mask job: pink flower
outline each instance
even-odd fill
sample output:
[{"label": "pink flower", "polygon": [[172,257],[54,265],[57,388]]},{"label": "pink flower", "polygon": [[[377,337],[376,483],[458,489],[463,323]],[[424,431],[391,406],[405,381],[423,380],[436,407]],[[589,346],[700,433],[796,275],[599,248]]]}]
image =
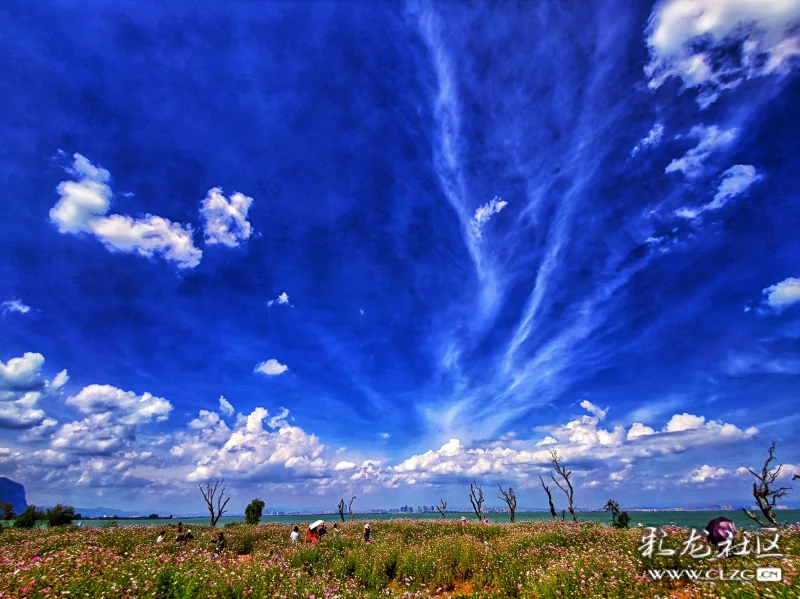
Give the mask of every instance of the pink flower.
[{"label": "pink flower", "polygon": [[33,559],[34,562],[38,562],[42,560],[41,559],[39,556],[34,556]]}]

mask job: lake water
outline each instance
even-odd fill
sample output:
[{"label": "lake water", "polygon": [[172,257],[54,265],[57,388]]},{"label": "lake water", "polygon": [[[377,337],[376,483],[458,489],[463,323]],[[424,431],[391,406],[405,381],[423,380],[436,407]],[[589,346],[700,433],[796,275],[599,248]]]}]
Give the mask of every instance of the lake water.
[{"label": "lake water", "polygon": [[[687,528],[702,528],[712,519],[721,515],[733,520],[738,528],[753,529],[758,527],[740,511],[696,511],[692,512],[629,512],[632,527],[640,523],[644,526],[654,526],[675,525]],[[322,519],[329,523],[340,521],[339,514],[306,514],[302,515],[266,515],[261,518],[261,524],[306,524],[318,519]],[[155,526],[175,525],[180,520],[186,525],[210,525],[210,518],[184,518],[141,520],[118,520],[117,525],[122,526],[138,525]],[[395,519],[412,519],[433,520],[442,519],[438,513],[414,513],[412,514],[355,514],[355,521],[375,521]],[[551,515],[546,512],[517,512],[516,522],[535,521],[551,521]],[[579,512],[578,520],[600,522],[610,524],[612,515],[606,512]],[[776,512],[780,523],[800,523],[800,510],[780,510]],[[509,519],[507,514],[497,513],[485,514],[492,523],[507,523]],[[109,520],[83,519],[84,526],[103,527],[109,524]],[[475,521],[475,513],[446,513],[449,520],[459,520],[462,515]],[[219,520],[218,527],[229,523],[244,522],[244,517],[224,517]],[[344,515],[348,522],[349,517]]]}]

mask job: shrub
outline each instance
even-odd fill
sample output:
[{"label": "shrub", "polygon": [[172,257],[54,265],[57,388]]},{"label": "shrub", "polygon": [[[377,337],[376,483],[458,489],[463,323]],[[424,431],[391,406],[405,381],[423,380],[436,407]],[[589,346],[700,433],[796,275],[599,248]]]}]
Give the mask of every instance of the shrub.
[{"label": "shrub", "polygon": [[18,516],[14,522],[14,528],[20,528],[31,529],[35,527],[38,521],[44,519],[44,513],[34,505],[30,505],[23,513]]},{"label": "shrub", "polygon": [[50,527],[69,525],[74,518],[74,507],[62,504],[58,504],[52,508],[47,510],[46,514],[46,518]]},{"label": "shrub", "polygon": [[262,515],[263,509],[265,507],[265,503],[260,499],[256,498],[248,504],[245,510],[245,522],[248,524],[258,524]]},{"label": "shrub", "polygon": [[3,500],[0,504],[0,518],[6,521],[14,520],[15,514],[14,509],[12,504]]}]

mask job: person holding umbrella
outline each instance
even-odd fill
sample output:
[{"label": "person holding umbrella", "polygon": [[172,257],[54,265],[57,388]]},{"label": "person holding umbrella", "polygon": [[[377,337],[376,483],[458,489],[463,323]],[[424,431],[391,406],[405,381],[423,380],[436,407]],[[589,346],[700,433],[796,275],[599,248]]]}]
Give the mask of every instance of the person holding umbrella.
[{"label": "person holding umbrella", "polygon": [[315,544],[319,539],[318,527],[325,525],[323,520],[317,520],[309,525],[309,528],[306,534],[306,543]]},{"label": "person holding umbrella", "polygon": [[720,552],[720,556],[727,556],[732,544],[737,531],[735,524],[733,521],[723,516],[720,516],[711,520],[707,525],[703,531],[707,536],[709,542]]}]

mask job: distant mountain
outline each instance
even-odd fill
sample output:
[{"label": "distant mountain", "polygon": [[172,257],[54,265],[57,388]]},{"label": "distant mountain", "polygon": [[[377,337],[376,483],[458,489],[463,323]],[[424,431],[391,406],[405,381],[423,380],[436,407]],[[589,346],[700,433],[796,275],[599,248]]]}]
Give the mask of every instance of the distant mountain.
[{"label": "distant mountain", "polygon": [[6,501],[12,504],[16,514],[21,514],[28,506],[26,499],[24,486],[21,484],[4,477],[0,477],[0,501]]}]

